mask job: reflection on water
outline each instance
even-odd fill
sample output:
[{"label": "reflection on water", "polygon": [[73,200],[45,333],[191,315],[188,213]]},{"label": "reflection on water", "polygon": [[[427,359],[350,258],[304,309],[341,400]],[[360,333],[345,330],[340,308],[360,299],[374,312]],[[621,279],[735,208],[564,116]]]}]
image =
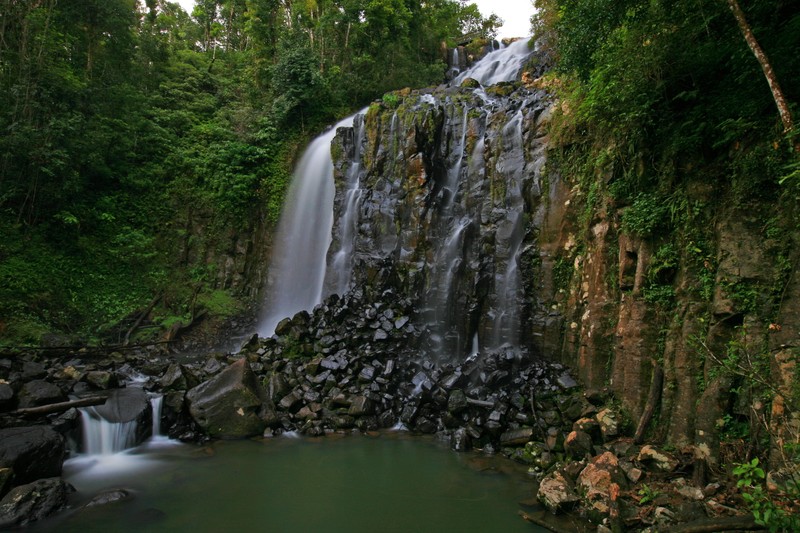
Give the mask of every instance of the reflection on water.
[{"label": "reflection on water", "polygon": [[92,457],[68,461],[64,475],[79,491],[73,508],[77,509],[103,490],[125,488],[133,495],[126,500],[67,513],[58,520],[35,527],[37,531],[123,532],[130,531],[166,532],[247,531],[297,532],[316,531],[345,531],[349,532],[540,531],[518,517],[518,502],[532,497],[532,483],[519,472],[501,472],[494,463],[470,454],[457,454],[436,443],[395,432],[375,437],[357,435],[316,439],[294,439],[278,438],[259,441],[221,441],[205,447],[157,443],[135,452],[100,458]]}]

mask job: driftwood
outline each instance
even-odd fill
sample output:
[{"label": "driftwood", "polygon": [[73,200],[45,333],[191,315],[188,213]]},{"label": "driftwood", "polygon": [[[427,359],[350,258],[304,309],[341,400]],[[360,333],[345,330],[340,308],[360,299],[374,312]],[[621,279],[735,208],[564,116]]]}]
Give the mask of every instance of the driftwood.
[{"label": "driftwood", "polygon": [[141,324],[145,317],[147,317],[158,302],[161,298],[161,292],[154,297],[148,305],[138,316],[134,323],[131,327],[126,333],[123,340],[123,346],[128,346],[130,337],[136,330]]},{"label": "driftwood", "polygon": [[633,442],[640,445],[643,441],[644,433],[654,413],[660,399],[663,383],[664,373],[660,366],[653,360],[653,370],[651,384],[647,401],[643,412],[639,420],[635,433]]},{"label": "driftwood", "polygon": [[84,398],[63,402],[55,403],[42,406],[27,408],[22,408],[8,414],[22,416],[34,416],[43,415],[66,411],[71,408],[84,407],[103,404],[108,398],[99,396],[92,396],[94,397]]},{"label": "driftwood", "polygon": [[479,407],[488,408],[494,408],[494,402],[478,400],[467,397],[466,402],[467,404]]},{"label": "driftwood", "polygon": [[703,519],[683,524],[678,524],[670,527],[670,533],[713,533],[729,531],[756,531],[765,530],[765,527],[757,524],[752,516],[738,516],[734,517],[724,517]]}]

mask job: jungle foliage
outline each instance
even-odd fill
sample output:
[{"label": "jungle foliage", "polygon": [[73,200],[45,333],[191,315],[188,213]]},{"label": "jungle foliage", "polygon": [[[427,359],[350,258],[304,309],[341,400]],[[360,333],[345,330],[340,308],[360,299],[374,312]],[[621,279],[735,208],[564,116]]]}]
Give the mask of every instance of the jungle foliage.
[{"label": "jungle foliage", "polygon": [[158,314],[182,317],[194,303],[224,288],[201,254],[187,252],[218,247],[218,236],[233,230],[247,231],[259,218],[270,224],[277,220],[296,151],[316,130],[387,91],[405,86],[439,83],[444,73],[440,46],[478,24],[489,32],[498,21],[482,19],[475,6],[452,0],[317,0],[306,2],[275,0],[200,0],[189,15],[178,4],[163,0],[0,0],[0,235],[0,338],[7,342],[37,342],[45,331],[100,337],[111,333],[123,318],[144,307],[157,294],[164,294]]}]

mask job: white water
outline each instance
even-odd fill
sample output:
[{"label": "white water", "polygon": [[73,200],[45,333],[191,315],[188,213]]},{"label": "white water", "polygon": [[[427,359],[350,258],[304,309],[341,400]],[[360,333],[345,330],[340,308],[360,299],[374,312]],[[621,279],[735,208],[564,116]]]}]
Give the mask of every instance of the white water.
[{"label": "white water", "polygon": [[493,85],[502,82],[506,82],[515,80],[524,66],[532,51],[528,45],[530,38],[518,40],[507,46],[491,52],[470,68],[463,72],[453,80],[452,85],[460,85],[466,78],[473,78],[484,86]]},{"label": "white water", "polygon": [[353,126],[354,115],[341,121],[310,144],[297,165],[278,227],[277,236],[274,244],[267,290],[268,299],[258,333],[263,337],[271,336],[280,320],[292,316],[302,310],[310,310],[321,301],[326,268],[326,255],[330,244],[333,221],[333,201],[334,197],[333,168],[330,146],[338,128]]},{"label": "white water", "polygon": [[340,248],[333,257],[331,266],[336,274],[336,280],[335,292],[341,295],[347,292],[351,283],[353,260],[359,217],[359,208],[363,191],[360,186],[361,174],[361,151],[366,138],[363,115],[356,117],[353,123],[354,133],[354,152],[352,161],[346,175],[347,183],[346,182],[344,209],[341,216],[339,242]]},{"label": "white water", "polygon": [[81,417],[84,447],[84,452],[88,455],[111,455],[132,447],[136,445],[136,434],[137,424],[135,420],[126,422],[115,423],[104,420],[97,412],[93,406],[79,409]]}]

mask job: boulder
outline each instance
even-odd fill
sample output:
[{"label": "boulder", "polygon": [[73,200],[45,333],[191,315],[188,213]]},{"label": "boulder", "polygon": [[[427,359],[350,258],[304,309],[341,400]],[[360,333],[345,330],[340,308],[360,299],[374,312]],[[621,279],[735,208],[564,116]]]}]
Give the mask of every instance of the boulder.
[{"label": "boulder", "polygon": [[54,477],[61,474],[63,460],[65,453],[65,442],[63,437],[48,426],[31,426],[0,429],[0,468],[12,468],[14,475],[15,484],[26,484],[41,478]]},{"label": "boulder", "polygon": [[537,494],[537,498],[551,513],[556,514],[569,511],[580,501],[575,491],[573,485],[565,475],[559,471],[554,471],[543,479],[540,484]]},{"label": "boulder", "polygon": [[172,363],[158,381],[163,392],[178,391],[184,391],[197,386],[198,380],[195,374],[189,369],[183,365]]},{"label": "boulder", "polygon": [[152,418],[152,410],[147,393],[142,389],[135,387],[116,389],[111,393],[105,403],[94,408],[95,412],[102,418],[107,421],[114,423],[121,423],[125,422],[136,421],[143,424],[147,424]]},{"label": "boulder", "polygon": [[533,428],[520,428],[507,431],[502,434],[500,438],[501,446],[508,447],[523,446],[533,439]]},{"label": "boulder", "polygon": [[86,382],[98,389],[106,390],[118,387],[119,383],[117,377],[114,373],[107,371],[91,371],[86,373],[84,377]]},{"label": "boulder", "polygon": [[18,395],[18,407],[23,408],[33,407],[66,401],[67,400],[61,389],[57,386],[44,380],[34,380],[24,384]]},{"label": "boulder", "polygon": [[210,436],[225,438],[242,438],[263,434],[268,420],[274,418],[270,416],[270,412],[274,413],[274,407],[268,399],[265,391],[245,359],[240,359],[214,377],[187,392],[186,399],[191,416]]},{"label": "boulder", "polygon": [[0,502],[0,528],[7,528],[26,525],[31,522],[43,519],[65,508],[67,504],[68,495],[75,490],[72,486],[66,483],[62,479],[55,477],[41,479],[28,484],[19,486],[11,490]]},{"label": "boulder", "polygon": [[594,458],[581,472],[578,477],[577,484],[578,491],[585,502],[585,506],[589,512],[589,518],[595,522],[599,522],[612,511],[616,499],[621,489],[627,488],[627,479],[619,464],[617,457],[610,452],[606,452]]},{"label": "boulder", "polygon": [[599,424],[604,440],[609,441],[618,437],[620,433],[619,428],[618,416],[613,410],[606,408],[598,412],[595,416],[595,418]]},{"label": "boulder", "polygon": [[647,445],[642,447],[636,459],[647,468],[654,471],[665,473],[673,472],[678,467],[678,461],[673,456],[666,452],[661,451],[650,445]]},{"label": "boulder", "polygon": [[88,508],[105,505],[127,499],[132,497],[131,491],[124,489],[108,489],[93,497],[83,508]]},{"label": "boulder", "polygon": [[7,383],[0,383],[0,412],[12,410],[14,406],[14,392],[12,387]]},{"label": "boulder", "polygon": [[468,451],[472,449],[471,437],[465,428],[459,428],[452,433],[450,440],[450,446],[452,450],[462,452]]},{"label": "boulder", "polygon": [[583,431],[572,431],[567,436],[564,442],[564,449],[567,455],[575,459],[582,459],[588,455],[592,455],[593,451],[593,445],[591,436]]},{"label": "boulder", "polygon": [[374,413],[374,407],[373,403],[370,399],[365,396],[358,396],[354,398],[348,411],[348,414],[352,416],[360,416],[369,415]]}]

